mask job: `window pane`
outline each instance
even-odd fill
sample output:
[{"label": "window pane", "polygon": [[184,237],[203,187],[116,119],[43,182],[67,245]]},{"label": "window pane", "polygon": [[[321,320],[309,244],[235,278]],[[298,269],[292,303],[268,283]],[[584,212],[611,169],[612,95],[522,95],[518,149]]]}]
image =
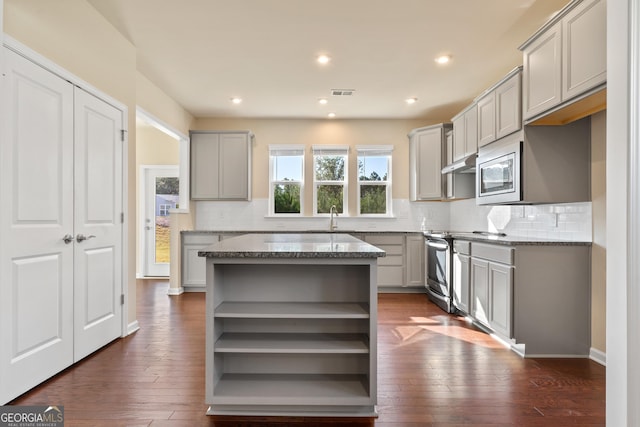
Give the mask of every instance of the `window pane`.
[{"label": "window pane", "polygon": [[384,214],[387,212],[386,205],[386,197],[387,185],[361,185],[360,190],[360,214]]},{"label": "window pane", "polygon": [[285,185],[275,185],[274,192],[274,213],[300,213],[300,186],[296,184],[287,184]]},{"label": "window pane", "polygon": [[315,179],[321,181],[344,181],[345,167],[345,156],[316,156],[314,161],[315,173]]},{"label": "window pane", "polygon": [[388,178],[388,156],[358,156],[359,180],[364,181],[379,181],[381,180],[386,181]]},{"label": "window pane", "polygon": [[329,213],[332,205],[336,205],[337,211],[339,213],[343,213],[343,185],[319,185],[317,191],[317,213]]},{"label": "window pane", "polygon": [[302,176],[303,156],[276,156],[274,159],[274,175],[273,180],[278,181],[292,180],[295,181],[302,181],[303,177]]}]

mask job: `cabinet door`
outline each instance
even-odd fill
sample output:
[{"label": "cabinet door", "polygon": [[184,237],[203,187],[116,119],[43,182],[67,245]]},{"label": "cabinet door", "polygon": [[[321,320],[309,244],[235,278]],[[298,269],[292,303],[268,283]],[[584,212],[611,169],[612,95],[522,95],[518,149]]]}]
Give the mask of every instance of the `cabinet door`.
[{"label": "cabinet door", "polygon": [[199,133],[191,135],[191,180],[190,184],[191,188],[191,199],[198,200],[215,199],[219,199],[219,172],[218,168],[219,160],[219,134],[211,133]]},{"label": "cabinet door", "polygon": [[528,119],[547,110],[561,102],[561,76],[562,72],[561,61],[561,27],[559,23],[549,29],[523,51],[523,110],[524,118]]},{"label": "cabinet door", "polygon": [[464,150],[464,156],[468,156],[478,152],[478,118],[477,105],[474,104],[464,115],[464,141],[465,145]]},{"label": "cabinet door", "polygon": [[496,140],[495,100],[495,91],[492,91],[478,101],[477,105],[478,129],[478,147],[481,147],[490,143]]},{"label": "cabinet door", "polygon": [[512,312],[512,299],[513,271],[514,267],[490,262],[488,266],[489,305],[488,318],[489,326],[497,333],[506,338],[511,338]]},{"label": "cabinet door", "polygon": [[521,73],[517,73],[503,83],[495,90],[496,104],[496,140],[521,129],[522,125],[521,78]]},{"label": "cabinet door", "polygon": [[562,96],[563,101],[570,99],[606,81],[606,0],[588,0],[579,5],[565,16],[562,21],[563,46],[562,73],[563,77]]},{"label": "cabinet door", "polygon": [[248,192],[249,184],[248,180],[249,174],[248,168],[249,150],[249,136],[246,134],[224,134],[219,134],[219,199],[231,199],[248,200],[249,196]]},{"label": "cabinet door", "polygon": [[465,119],[465,115],[461,115],[452,120],[453,126],[453,146],[452,161],[456,161],[461,159],[465,157],[466,151],[466,136]]},{"label": "cabinet door", "polygon": [[189,289],[200,288],[204,290],[206,286],[206,258],[197,256],[199,251],[214,243],[218,242],[219,236],[216,234],[202,233],[204,234],[187,235],[183,235],[181,256],[182,260],[182,286]]},{"label": "cabinet door", "polygon": [[471,312],[472,316],[479,322],[489,327],[489,296],[488,271],[489,265],[488,261],[471,257]]},{"label": "cabinet door", "polygon": [[416,159],[416,199],[419,200],[442,199],[443,193],[442,176],[441,171],[443,164],[443,128],[436,128],[417,133],[414,137]]},{"label": "cabinet door", "polygon": [[406,235],[406,285],[411,286],[424,286],[425,282],[424,277],[424,237],[421,235]]},{"label": "cabinet door", "polygon": [[469,314],[470,290],[470,256],[458,253],[454,253],[453,260],[453,292],[454,304],[458,309],[466,314]]}]

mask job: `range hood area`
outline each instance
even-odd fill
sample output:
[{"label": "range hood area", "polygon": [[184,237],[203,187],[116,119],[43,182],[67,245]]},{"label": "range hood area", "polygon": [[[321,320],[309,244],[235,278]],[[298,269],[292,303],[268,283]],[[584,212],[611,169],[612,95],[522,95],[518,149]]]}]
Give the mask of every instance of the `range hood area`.
[{"label": "range hood area", "polygon": [[457,173],[475,173],[476,161],[477,156],[475,153],[454,162],[442,168],[441,173],[444,174],[456,172]]}]

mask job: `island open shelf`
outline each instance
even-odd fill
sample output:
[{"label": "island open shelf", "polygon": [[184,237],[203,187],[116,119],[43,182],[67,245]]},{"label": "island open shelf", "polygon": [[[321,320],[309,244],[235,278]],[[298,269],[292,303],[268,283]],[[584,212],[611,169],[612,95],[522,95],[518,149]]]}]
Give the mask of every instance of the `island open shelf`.
[{"label": "island open shelf", "polygon": [[384,252],[351,236],[338,234],[302,235],[271,235],[258,234],[240,236],[211,246],[201,253],[207,260],[206,402],[210,405],[208,415],[376,416],[377,388],[377,291],[376,282],[377,260]]}]

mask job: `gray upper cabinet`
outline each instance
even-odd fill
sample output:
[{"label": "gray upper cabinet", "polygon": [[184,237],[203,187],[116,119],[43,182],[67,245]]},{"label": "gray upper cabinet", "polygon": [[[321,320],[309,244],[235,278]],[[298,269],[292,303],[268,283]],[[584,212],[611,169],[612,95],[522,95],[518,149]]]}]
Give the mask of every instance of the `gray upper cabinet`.
[{"label": "gray upper cabinet", "polygon": [[562,21],[563,46],[562,53],[563,82],[562,89],[562,100],[568,100],[594,87],[606,82],[606,0],[586,0],[570,11]]},{"label": "gray upper cabinet", "polygon": [[477,143],[478,147],[484,146],[494,141],[522,129],[522,79],[521,75],[522,71],[522,67],[517,67],[495,85],[485,91],[477,100],[477,115],[478,139]]},{"label": "gray upper cabinet", "polygon": [[477,103],[478,119],[478,147],[486,145],[496,140],[495,111],[495,91],[491,91],[480,98]]},{"label": "gray upper cabinet", "polygon": [[440,200],[446,197],[445,193],[444,181],[442,177],[441,170],[446,161],[446,132],[452,129],[452,124],[439,124],[431,126],[415,129],[409,133],[410,149],[410,191],[411,201],[428,200]]},{"label": "gray upper cabinet", "polygon": [[449,162],[460,160],[477,152],[478,142],[478,121],[477,104],[474,103],[462,111],[452,119],[453,125],[453,147],[452,158]]},{"label": "gray upper cabinet", "polygon": [[[606,83],[606,0],[577,0],[570,3],[520,47],[523,53],[523,113],[525,121],[537,118],[589,95],[593,92],[598,92]],[[597,98],[586,101],[577,110],[566,112],[578,119],[604,108],[604,95],[600,94]]]},{"label": "gray upper cabinet", "polygon": [[252,134],[247,131],[229,132],[207,131],[191,131],[191,200],[251,200],[251,160]]}]

